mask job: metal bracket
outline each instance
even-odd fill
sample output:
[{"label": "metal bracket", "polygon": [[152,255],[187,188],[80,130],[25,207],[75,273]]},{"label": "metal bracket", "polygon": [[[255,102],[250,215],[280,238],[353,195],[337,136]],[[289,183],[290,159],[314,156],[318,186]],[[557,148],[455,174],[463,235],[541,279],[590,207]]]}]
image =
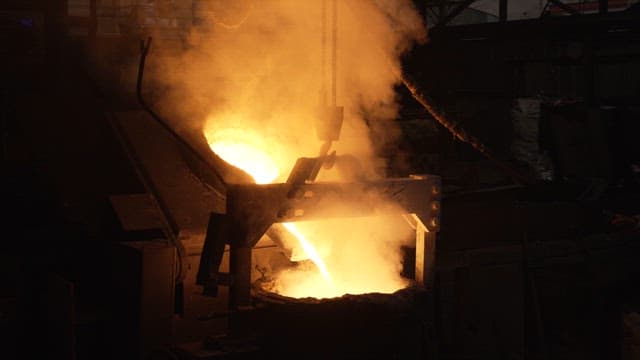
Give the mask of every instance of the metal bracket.
[{"label": "metal bracket", "polygon": [[[205,294],[215,294],[217,289],[216,279],[225,243],[230,243],[230,273],[233,279],[230,291],[230,308],[251,305],[251,249],[272,225],[277,223],[329,218],[365,216],[371,214],[381,202],[388,201],[400,206],[416,230],[416,281],[426,286],[430,283],[434,265],[435,243],[435,233],[439,230],[441,186],[439,177],[431,175],[420,175],[406,178],[354,183],[307,183],[296,185],[287,183],[275,184],[239,184],[230,186],[227,193],[227,214],[213,214],[205,241],[198,277],[198,283],[205,286]],[[334,210],[336,202],[342,205],[339,211]]]}]

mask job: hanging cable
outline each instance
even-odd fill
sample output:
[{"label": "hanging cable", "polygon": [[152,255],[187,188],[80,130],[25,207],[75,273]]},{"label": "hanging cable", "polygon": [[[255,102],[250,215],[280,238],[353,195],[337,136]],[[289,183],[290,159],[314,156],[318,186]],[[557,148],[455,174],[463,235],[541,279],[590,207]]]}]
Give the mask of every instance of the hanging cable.
[{"label": "hanging cable", "polygon": [[326,63],[326,47],[327,31],[327,27],[326,0],[322,0],[321,3],[321,78],[320,101],[320,106],[327,106],[327,86]]},{"label": "hanging cable", "polygon": [[525,185],[534,183],[535,181],[532,177],[498,158],[477,138],[470,134],[457,122],[452,121],[447,118],[442,111],[436,108],[432,100],[425,95],[419,90],[417,85],[410,80],[401,71],[397,71],[396,75],[407,89],[408,89],[412,96],[435,120],[452,134],[457,139],[469,145],[488,159],[497,167],[510,176],[518,182]]},{"label": "hanging cable", "polygon": [[[391,72],[399,82],[401,82],[411,95],[434,119],[439,124],[452,134],[455,138],[469,145],[489,160],[504,173],[508,175],[521,184],[528,185],[536,182],[531,175],[526,173],[495,156],[493,152],[487,147],[477,138],[466,131],[459,122],[453,121],[446,116],[444,112],[437,108],[433,100],[421,92],[417,84],[410,80],[408,76],[404,74],[400,66],[393,61],[381,48],[377,47],[376,49],[379,55],[385,59]],[[349,4],[349,2],[345,2],[347,10],[351,11],[355,14]],[[374,42],[376,40],[370,37],[368,40]]]},{"label": "hanging cable", "polygon": [[[322,121],[326,122],[330,121],[327,117],[327,73],[326,69],[327,45],[327,39],[328,35],[327,26],[327,0],[321,0],[321,75],[320,104],[323,116]],[[332,0],[332,24],[331,79],[331,109],[330,116],[335,116],[335,110],[337,107],[337,17],[337,0]],[[325,139],[320,148],[318,159],[307,180],[315,180],[319,172],[324,160],[328,155],[332,144],[332,139]],[[330,120],[333,122],[333,118]]]},{"label": "hanging cable", "polygon": [[338,19],[337,8],[337,0],[332,0],[332,106],[336,108],[337,102],[337,23]]}]

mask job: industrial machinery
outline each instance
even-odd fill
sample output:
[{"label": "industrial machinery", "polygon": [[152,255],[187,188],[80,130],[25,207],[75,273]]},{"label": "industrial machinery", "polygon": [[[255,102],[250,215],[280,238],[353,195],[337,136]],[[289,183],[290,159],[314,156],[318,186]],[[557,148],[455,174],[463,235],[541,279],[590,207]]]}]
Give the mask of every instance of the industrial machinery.
[{"label": "industrial machinery", "polygon": [[[113,196],[112,201],[122,224],[132,229],[164,228],[168,238],[176,240],[177,258],[176,291],[174,301],[175,312],[184,314],[192,293],[198,290],[192,282],[201,284],[206,296],[225,296],[217,288],[229,286],[227,309],[209,309],[210,312],[230,314],[229,329],[242,333],[236,315],[250,310],[254,302],[252,295],[252,249],[273,224],[325,218],[324,205],[339,198],[344,210],[340,213],[332,212],[331,216],[351,217],[369,214],[377,202],[384,200],[395,202],[402,208],[407,222],[415,231],[415,284],[422,288],[430,288],[434,269],[435,241],[439,227],[440,207],[440,184],[438,176],[425,175],[365,182],[318,182],[304,181],[319,161],[326,161],[326,158],[300,158],[286,183],[258,184],[248,182],[228,183],[225,188],[216,189],[211,185],[216,173],[225,174],[227,179],[243,179],[237,169],[225,164],[213,152],[201,153],[202,157],[194,155],[195,146],[187,149],[147,114],[138,112],[117,115],[113,122],[147,188],[148,196]],[[187,259],[194,256],[198,261],[197,279],[193,273],[195,262]],[[228,250],[228,272],[224,272],[223,258]]]},{"label": "industrial machinery", "polygon": [[230,307],[235,308],[250,305],[251,249],[274,223],[300,221],[322,217],[324,204],[329,199],[339,199],[345,210],[342,214],[332,214],[346,217],[364,215],[376,206],[373,202],[381,200],[380,196],[401,205],[406,213],[406,217],[416,232],[415,253],[415,279],[419,284],[428,286],[434,263],[435,233],[438,229],[440,185],[438,176],[426,175],[400,179],[386,179],[381,181],[357,183],[298,183],[291,180],[296,178],[300,168],[311,168],[308,164],[312,164],[319,159],[301,158],[290,176],[290,181],[280,184],[234,184],[227,189],[226,214],[212,214],[204,246],[197,282],[205,287],[205,292],[218,293],[214,289],[217,285],[215,281],[222,257],[222,251],[226,242],[230,243],[230,267],[231,282]]},{"label": "industrial machinery", "polygon": [[[203,136],[195,133],[188,141],[168,130],[148,112],[118,113],[111,121],[146,188],[147,194],[112,196],[112,203],[124,228],[133,231],[160,228],[176,250],[176,272],[168,268],[168,274],[175,274],[175,292],[164,291],[174,309],[164,307],[158,310],[166,313],[163,317],[143,316],[140,321],[156,321],[155,325],[138,326],[142,329],[156,329],[176,326],[166,312],[172,310],[186,318],[212,319],[227,318],[229,322],[221,325],[224,333],[242,336],[257,325],[278,322],[256,320],[253,314],[260,317],[255,309],[256,297],[252,282],[254,247],[274,224],[332,217],[351,217],[369,215],[378,202],[388,201],[398,205],[415,234],[412,259],[406,262],[414,267],[411,275],[417,290],[431,288],[434,266],[436,233],[439,229],[441,187],[438,175],[424,175],[372,181],[320,182],[310,180],[321,166],[327,166],[338,157],[335,153],[312,158],[299,158],[285,183],[256,184],[240,170],[226,163],[210,150]],[[177,341],[166,331],[163,340],[149,343],[141,352],[146,353],[157,347],[176,345]],[[199,305],[191,304],[195,292],[217,297],[215,305],[202,299]],[[144,311],[153,311],[154,305],[147,307],[143,303],[156,304],[160,299],[141,296],[139,307]],[[326,206],[337,202],[342,205],[339,212],[326,213]],[[410,301],[411,308],[430,309],[429,301],[417,303]],[[347,305],[353,298],[333,301],[350,310],[354,304]],[[290,299],[295,306],[309,307],[315,305]],[[220,301],[228,294],[228,306],[222,310]],[[380,309],[374,306],[374,317],[382,315]],[[394,305],[385,308],[393,313],[399,308]],[[281,309],[266,311],[271,315],[281,313]],[[393,303],[394,294],[382,303]],[[358,308],[368,308],[359,300]],[[284,297],[279,297],[279,307],[283,304]],[[156,267],[150,272],[161,273]],[[158,284],[146,284],[147,289]],[[303,314],[317,314],[314,310]],[[193,314],[197,306],[199,313]]]},{"label": "industrial machinery", "polygon": [[[439,229],[441,188],[439,177],[434,175],[414,175],[404,178],[370,180],[358,177],[342,181],[317,181],[318,172],[352,157],[330,151],[332,142],[340,140],[343,109],[336,104],[335,87],[335,25],[334,21],[332,104],[324,103],[316,122],[316,135],[322,144],[318,156],[298,158],[286,181],[281,183],[256,184],[247,173],[229,164],[212,151],[202,133],[179,134],[146,103],[142,95],[142,83],[145,61],[151,42],[141,43],[142,54],[138,77],[138,100],[146,112],[116,114],[111,121],[147,191],[147,196],[114,196],[112,202],[122,224],[132,229],[159,228],[176,250],[174,312],[189,319],[194,292],[219,299],[229,297],[226,309],[215,308],[196,315],[200,321],[229,318],[223,332],[227,339],[246,339],[258,333],[257,348],[267,355],[304,355],[304,349],[314,346],[302,334],[318,332],[328,336],[332,345],[314,354],[321,357],[349,353],[362,355],[378,352],[390,354],[394,338],[409,331],[415,340],[409,353],[415,356],[425,352],[412,349],[425,343],[425,323],[431,321],[432,303],[427,300],[434,270],[436,233]],[[335,218],[352,218],[372,215],[380,204],[391,204],[414,233],[415,239],[410,246],[411,253],[404,262],[406,276],[412,279],[410,288],[400,290],[400,294],[350,295],[332,299],[301,300],[278,295],[256,285],[255,260],[261,250],[256,246],[263,238],[270,240],[268,248],[282,247],[277,230],[281,224]],[[139,350],[144,355],[164,345],[175,348],[185,358],[195,358],[204,351],[224,351],[222,343],[207,336],[208,341],[187,345],[167,335],[164,339]],[[361,333],[359,342],[344,336],[343,331]],[[139,325],[140,329],[154,329],[152,325]],[[345,325],[342,320],[352,316],[353,320]],[[274,338],[274,332],[287,335]],[[323,99],[328,87],[323,85]],[[387,319],[376,323],[376,317]],[[300,315],[291,317],[291,311]],[[384,350],[376,348],[384,344]]]}]

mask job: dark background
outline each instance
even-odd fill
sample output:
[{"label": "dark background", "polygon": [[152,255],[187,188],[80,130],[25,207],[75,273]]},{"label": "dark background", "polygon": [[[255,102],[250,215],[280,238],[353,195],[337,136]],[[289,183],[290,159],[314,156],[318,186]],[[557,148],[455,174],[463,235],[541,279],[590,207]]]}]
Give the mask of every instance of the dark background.
[{"label": "dark background", "polygon": [[[455,139],[400,87],[402,137],[395,147],[377,149],[389,160],[389,175],[404,176],[414,172],[441,175],[444,188],[442,229],[438,236],[433,327],[439,356],[444,359],[637,359],[640,355],[640,296],[638,289],[640,190],[640,9],[633,5],[623,12],[550,17],[538,19],[429,28],[429,41],[405,56],[405,70],[438,107],[492,149],[501,160],[537,179],[533,185],[521,186],[469,146]],[[140,33],[133,31],[116,36],[101,35],[94,16],[68,16],[66,1],[4,1],[0,8],[0,114],[2,138],[2,240],[0,244],[0,352],[3,358],[33,358],[58,354],[77,359],[112,358],[113,334],[122,331],[110,322],[115,316],[111,247],[117,242],[144,241],[163,235],[158,231],[123,231],[109,200],[110,195],[143,193],[145,189],[115,137],[108,118],[115,112],[140,109],[133,94]],[[540,105],[535,143],[548,157],[549,174],[542,180],[539,169],[514,155],[513,145],[520,135],[513,126],[513,105],[521,98],[536,99]],[[73,287],[73,299],[57,294],[65,286]],[[415,4],[427,14],[423,1]]]}]

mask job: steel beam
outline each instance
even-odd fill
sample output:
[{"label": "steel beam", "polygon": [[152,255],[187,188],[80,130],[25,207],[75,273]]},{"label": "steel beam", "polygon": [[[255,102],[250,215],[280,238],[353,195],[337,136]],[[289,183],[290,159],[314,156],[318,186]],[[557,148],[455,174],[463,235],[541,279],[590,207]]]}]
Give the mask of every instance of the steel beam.
[{"label": "steel beam", "polygon": [[462,2],[445,16],[443,20],[438,23],[437,26],[444,26],[446,25],[456,17],[470,5],[477,0],[465,0]]},{"label": "steel beam", "polygon": [[416,283],[420,284],[426,289],[433,289],[433,279],[435,271],[436,233],[428,231],[422,224],[416,228],[415,273],[415,277]]},{"label": "steel beam", "polygon": [[231,284],[229,294],[229,305],[231,310],[239,310],[251,306],[251,282],[252,260],[252,247],[248,246],[240,246],[232,243],[230,247],[230,264]]},{"label": "steel beam", "polygon": [[499,0],[499,20],[500,22],[504,22],[508,20],[507,18],[508,8],[508,0]]},{"label": "steel beam", "polygon": [[[421,175],[410,178],[388,179],[378,181],[345,183],[330,182],[307,183],[296,186],[287,183],[275,184],[239,184],[229,186],[227,201],[227,214],[232,227],[246,230],[244,234],[238,237],[238,241],[247,241],[240,246],[253,246],[272,224],[282,222],[292,222],[327,218],[365,216],[372,213],[377,206],[386,202],[397,204],[407,213],[415,213],[420,217],[429,231],[438,231],[439,221],[440,177],[431,175]],[[335,204],[343,205],[337,210]],[[435,209],[431,206],[437,204]]]},{"label": "steel beam", "polygon": [[[415,274],[416,282],[427,288],[431,286],[435,260],[435,235],[439,229],[441,189],[440,177],[431,175],[415,175],[408,178],[390,179],[368,182],[342,183],[329,182],[325,183],[235,184],[228,188],[226,215],[212,213],[197,276],[197,283],[204,286],[204,295],[213,296],[217,295],[218,273],[225,242],[230,244],[230,271],[231,279],[229,305],[232,310],[238,310],[251,305],[251,274],[252,266],[251,249],[272,225],[283,222],[291,222],[316,219],[363,216],[374,214],[376,207],[388,201],[398,205],[416,234],[416,263]],[[335,204],[340,204],[341,210],[336,210]]]},{"label": "steel beam", "polygon": [[566,4],[559,0],[547,0],[551,3],[557,6],[566,12],[572,15],[580,15],[579,11],[578,11],[573,7],[567,4]]}]

